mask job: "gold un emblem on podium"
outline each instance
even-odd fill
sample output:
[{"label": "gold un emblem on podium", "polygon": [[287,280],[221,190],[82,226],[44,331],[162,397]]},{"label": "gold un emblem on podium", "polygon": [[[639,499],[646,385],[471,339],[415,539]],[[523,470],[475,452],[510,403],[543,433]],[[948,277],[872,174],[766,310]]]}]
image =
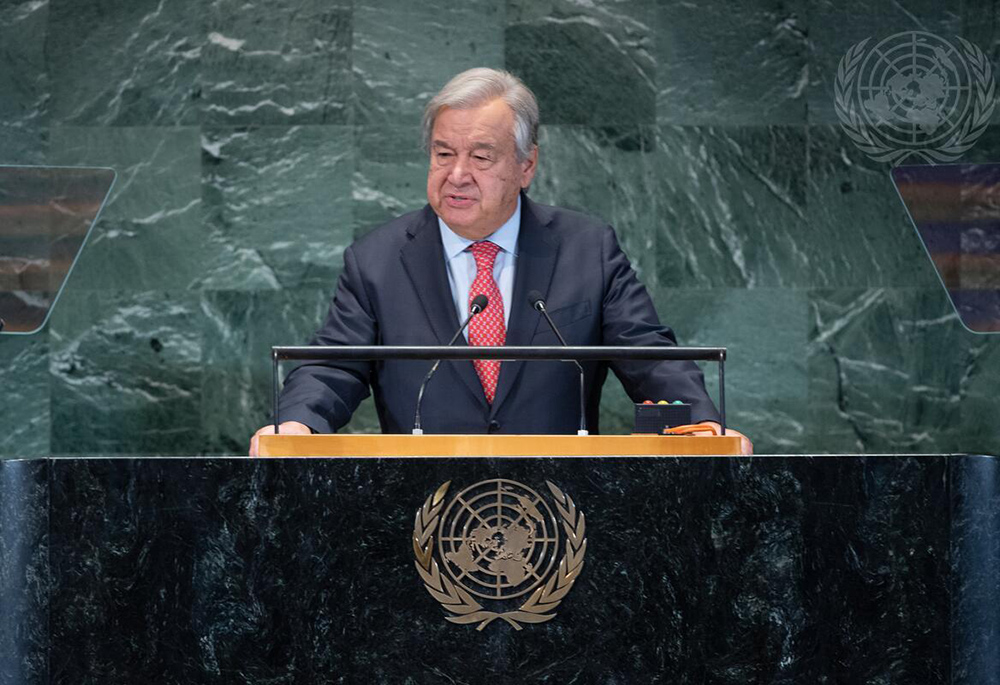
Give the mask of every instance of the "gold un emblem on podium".
[{"label": "gold un emblem on podium", "polygon": [[523,623],[543,623],[555,617],[555,610],[570,590],[581,572],[586,551],[585,519],[572,500],[551,482],[545,482],[551,494],[551,503],[534,490],[514,480],[490,479],[468,486],[449,501],[445,499],[451,480],[442,484],[417,511],[412,539],[416,566],[428,592],[451,614],[445,619],[456,624],[476,624],[479,631],[498,618],[520,631]]}]

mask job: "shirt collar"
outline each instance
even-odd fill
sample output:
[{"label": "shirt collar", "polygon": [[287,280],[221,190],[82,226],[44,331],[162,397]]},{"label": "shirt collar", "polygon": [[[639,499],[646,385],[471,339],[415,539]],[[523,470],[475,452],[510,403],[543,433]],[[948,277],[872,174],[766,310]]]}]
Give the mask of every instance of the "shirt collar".
[{"label": "shirt collar", "polygon": [[[515,211],[509,219],[498,229],[485,239],[497,245],[504,251],[511,254],[515,253],[519,233],[521,212],[521,199],[519,194]],[[465,250],[474,242],[459,235],[449,228],[444,221],[438,216],[439,228],[445,253],[449,261]]]}]

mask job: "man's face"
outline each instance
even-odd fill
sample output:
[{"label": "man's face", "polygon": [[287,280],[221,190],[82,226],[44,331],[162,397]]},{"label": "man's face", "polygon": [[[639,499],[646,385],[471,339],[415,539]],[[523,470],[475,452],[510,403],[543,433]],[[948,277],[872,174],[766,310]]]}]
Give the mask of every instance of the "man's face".
[{"label": "man's face", "polygon": [[481,240],[496,231],[514,212],[520,190],[529,186],[536,168],[537,148],[522,162],[517,161],[514,133],[514,113],[502,99],[495,99],[475,109],[460,109],[444,108],[439,112],[432,131],[427,191],[428,201],[438,216],[457,234],[471,240]]}]

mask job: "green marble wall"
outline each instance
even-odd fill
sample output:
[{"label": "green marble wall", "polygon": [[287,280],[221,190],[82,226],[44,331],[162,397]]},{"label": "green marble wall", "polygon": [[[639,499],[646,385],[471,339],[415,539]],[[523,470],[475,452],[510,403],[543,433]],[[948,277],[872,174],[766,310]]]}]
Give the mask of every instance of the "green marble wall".
[{"label": "green marble wall", "polygon": [[[303,343],[319,321],[334,287],[343,248],[366,228],[423,204],[425,161],[418,147],[417,122],[427,98],[456,71],[479,65],[511,68],[537,91],[542,106],[541,165],[532,197],[600,215],[613,223],[662,314],[685,343],[729,347],[727,386],[731,423],[753,436],[758,452],[1000,451],[994,394],[1000,367],[1000,339],[965,332],[952,310],[888,180],[888,168],[860,154],[837,126],[831,98],[836,64],[847,47],[863,38],[916,29],[965,37],[998,56],[997,10],[993,3],[928,0],[827,1],[473,0],[463,2],[312,0],[7,0],[0,4],[0,163],[110,165],[120,172],[114,195],[46,331],[31,338],[0,337],[0,455],[241,453],[269,409],[269,345]],[[613,378],[607,389],[605,429],[626,430],[631,408]],[[964,159],[983,162],[1000,156],[1000,129],[992,129]],[[369,405],[350,428],[371,431],[376,424]]]}]

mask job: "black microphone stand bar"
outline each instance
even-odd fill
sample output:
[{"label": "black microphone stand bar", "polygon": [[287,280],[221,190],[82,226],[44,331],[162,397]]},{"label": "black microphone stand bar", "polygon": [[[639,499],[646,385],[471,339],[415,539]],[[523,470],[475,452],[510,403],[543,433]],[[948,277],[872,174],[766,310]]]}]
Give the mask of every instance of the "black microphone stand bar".
[{"label": "black microphone stand bar", "polygon": [[726,358],[726,348],[717,347],[583,346],[382,346],[274,346],[272,350],[273,416],[275,433],[278,433],[279,362],[284,361],[303,361],[326,362],[402,360],[446,360],[469,361],[478,359],[508,361],[707,361],[719,363],[719,405],[722,435],[726,435],[726,422],[724,380],[724,366]]},{"label": "black microphone stand bar", "polygon": [[727,348],[665,346],[661,347],[635,346],[454,346],[272,346],[272,357],[279,361],[368,361],[391,360],[473,360],[482,359],[508,361],[631,361],[635,360],[674,361],[683,360],[725,362]]}]

